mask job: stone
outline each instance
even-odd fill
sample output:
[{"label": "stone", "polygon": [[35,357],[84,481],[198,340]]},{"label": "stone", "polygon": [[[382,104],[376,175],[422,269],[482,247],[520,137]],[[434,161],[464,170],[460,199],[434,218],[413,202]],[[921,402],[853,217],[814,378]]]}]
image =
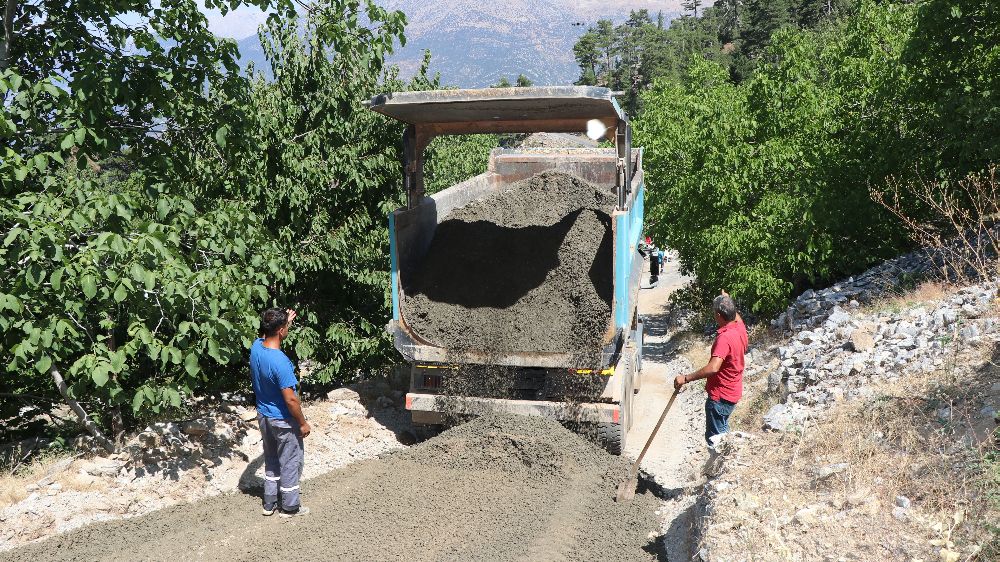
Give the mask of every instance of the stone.
[{"label": "stone", "polygon": [[392,399],[387,396],[379,396],[376,400],[377,407],[385,409],[394,407],[395,403]]},{"label": "stone", "polygon": [[817,523],[817,509],[811,506],[800,509],[796,511],[792,518],[792,522],[801,525],[811,525]]},{"label": "stone", "polygon": [[907,509],[902,507],[897,506],[893,508],[892,512],[892,516],[896,519],[902,521],[906,520],[908,518]]},{"label": "stone", "polygon": [[260,431],[256,429],[249,429],[246,434],[243,438],[241,443],[242,447],[246,447],[255,445],[261,442],[262,438]]},{"label": "stone", "polygon": [[851,316],[842,310],[839,306],[835,306],[832,312],[828,317],[826,321],[827,324],[833,327],[843,324],[851,320]]},{"label": "stone", "polygon": [[365,417],[365,413],[354,408],[348,407],[341,403],[336,403],[331,406],[330,412],[331,416],[335,418],[339,416],[358,417]]},{"label": "stone", "polygon": [[894,502],[896,506],[905,509],[909,509],[911,506],[911,501],[908,497],[901,495],[895,497]]},{"label": "stone", "polygon": [[950,309],[946,309],[942,311],[942,318],[945,326],[955,323],[957,320],[957,314],[954,310]]},{"label": "stone", "polygon": [[769,392],[776,392],[780,388],[782,377],[781,370],[772,370],[768,375],[767,383]]},{"label": "stone", "polygon": [[146,431],[139,434],[137,437],[138,442],[143,449],[151,449],[157,447],[159,443],[160,437],[158,434],[151,431]]},{"label": "stone", "polygon": [[770,409],[763,417],[765,428],[777,431],[786,431],[797,425],[801,422],[800,416],[789,406],[785,404],[777,404]]},{"label": "stone", "polygon": [[186,435],[198,437],[207,434],[213,425],[211,421],[202,419],[195,419],[184,423],[181,428],[181,431]]},{"label": "stone", "polygon": [[874,347],[875,343],[873,335],[868,328],[858,328],[851,332],[848,343],[851,350],[855,352],[871,351]]},{"label": "stone", "polygon": [[836,463],[815,468],[814,471],[815,476],[819,479],[826,479],[833,475],[846,471],[849,467],[849,463]]},{"label": "stone", "polygon": [[896,324],[895,335],[905,338],[912,338],[917,336],[920,332],[919,328],[912,323],[907,321],[902,321]]},{"label": "stone", "polygon": [[978,340],[980,336],[980,331],[978,327],[974,324],[970,324],[962,328],[959,332],[961,339],[966,342],[973,342]]},{"label": "stone", "polygon": [[963,314],[968,317],[973,318],[977,316],[978,312],[974,306],[970,304],[963,304],[961,308]]},{"label": "stone", "polygon": [[258,415],[256,409],[251,409],[249,410],[242,410],[239,414],[241,420],[245,422],[251,422],[257,419]]},{"label": "stone", "polygon": [[346,387],[331,390],[327,395],[327,399],[331,401],[359,400],[360,398],[359,394],[355,391]]},{"label": "stone", "polygon": [[83,471],[92,476],[101,477],[112,477],[116,476],[124,464],[120,462],[111,459],[98,457],[84,464],[82,468]]},{"label": "stone", "polygon": [[216,438],[227,441],[232,440],[234,436],[234,432],[231,426],[227,424],[221,424],[215,429],[214,434]]}]

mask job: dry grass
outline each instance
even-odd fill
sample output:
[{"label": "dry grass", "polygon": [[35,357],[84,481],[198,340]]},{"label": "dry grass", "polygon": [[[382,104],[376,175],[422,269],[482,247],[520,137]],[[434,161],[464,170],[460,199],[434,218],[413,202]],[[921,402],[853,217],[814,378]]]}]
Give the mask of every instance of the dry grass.
[{"label": "dry grass", "polygon": [[7,507],[25,499],[31,493],[25,488],[44,479],[48,482],[59,482],[66,490],[80,490],[89,489],[91,483],[78,475],[70,473],[68,469],[70,460],[69,454],[52,452],[39,455],[34,458],[30,464],[21,465],[12,471],[8,470],[0,474],[0,509]]},{"label": "dry grass", "polygon": [[867,313],[890,312],[898,312],[911,309],[925,304],[938,302],[946,298],[956,291],[956,287],[937,279],[930,279],[919,282],[912,290],[903,290],[898,294],[890,295],[875,301],[865,306],[862,310]]},{"label": "dry grass", "polygon": [[[978,412],[992,383],[1000,379],[1000,367],[988,361],[981,365],[952,368],[879,389],[879,398],[870,404],[844,403],[834,406],[827,418],[806,428],[802,434],[760,434],[734,456],[722,478],[739,484],[719,494],[714,517],[703,538],[718,558],[760,560],[816,560],[844,558],[858,560],[1000,560],[1000,541],[996,522],[1000,520],[1000,458],[997,427]],[[907,496],[914,505],[901,520],[892,515],[897,495]],[[846,470],[821,478],[816,470],[845,463]],[[740,419],[751,422],[763,406],[748,405]],[[813,514],[792,519],[804,507]]]}]

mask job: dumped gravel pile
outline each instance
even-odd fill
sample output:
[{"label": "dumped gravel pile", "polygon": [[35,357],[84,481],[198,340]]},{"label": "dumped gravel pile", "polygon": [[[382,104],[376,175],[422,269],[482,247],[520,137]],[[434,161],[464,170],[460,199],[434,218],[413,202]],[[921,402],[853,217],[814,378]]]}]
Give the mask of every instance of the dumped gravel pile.
[{"label": "dumped gravel pile", "polygon": [[614,503],[615,487],[628,470],[624,460],[610,456],[551,420],[505,416],[480,418],[412,448],[358,464],[303,483],[303,499],[312,511],[308,516],[290,520],[259,515],[259,499],[245,495],[227,495],[126,520],[97,524],[24,548],[0,554],[0,560],[264,560],[276,556],[299,560],[479,560],[502,561],[527,560],[655,560],[657,554],[648,533],[659,528],[654,513],[659,503],[651,494],[640,494],[629,504]]},{"label": "dumped gravel pile", "polygon": [[451,212],[439,225],[425,259],[407,282],[403,311],[408,324],[423,338],[451,349],[490,352],[525,352],[592,353],[598,349],[610,321],[613,265],[611,216],[616,200],[609,189],[603,189],[571,175],[549,171],[523,180],[496,194]]}]

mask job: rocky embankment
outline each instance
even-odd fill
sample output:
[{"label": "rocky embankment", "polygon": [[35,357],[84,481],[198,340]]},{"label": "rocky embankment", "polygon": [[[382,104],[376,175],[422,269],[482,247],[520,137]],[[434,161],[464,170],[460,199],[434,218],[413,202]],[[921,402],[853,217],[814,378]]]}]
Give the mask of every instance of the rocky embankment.
[{"label": "rocky embankment", "polygon": [[772,325],[782,331],[779,340],[748,355],[747,394],[734,416],[738,429],[717,443],[702,497],[701,560],[976,560],[996,546],[969,517],[997,515],[1000,506],[986,498],[1000,483],[984,481],[984,463],[997,451],[996,432],[1000,407],[1000,368],[996,366],[1000,339],[1000,304],[997,279],[961,287],[927,281],[934,264],[917,253],[896,259],[824,290],[804,292]]}]

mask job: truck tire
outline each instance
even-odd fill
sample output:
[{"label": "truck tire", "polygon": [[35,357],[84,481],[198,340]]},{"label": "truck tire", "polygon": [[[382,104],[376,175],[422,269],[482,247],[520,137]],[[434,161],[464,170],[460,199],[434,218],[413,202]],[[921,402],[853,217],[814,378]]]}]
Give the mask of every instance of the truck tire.
[{"label": "truck tire", "polygon": [[422,442],[437,436],[444,430],[444,426],[441,424],[413,424],[413,433],[418,443]]},{"label": "truck tire", "polygon": [[624,424],[603,423],[599,423],[597,429],[597,437],[600,445],[613,455],[621,456],[624,446]]},{"label": "truck tire", "polygon": [[621,455],[626,445],[626,436],[632,422],[632,405],[634,400],[635,362],[634,349],[628,345],[623,349],[627,351],[618,367],[628,373],[625,387],[622,393],[622,400],[620,406],[620,423],[597,423],[597,438],[600,445],[613,455]]}]

